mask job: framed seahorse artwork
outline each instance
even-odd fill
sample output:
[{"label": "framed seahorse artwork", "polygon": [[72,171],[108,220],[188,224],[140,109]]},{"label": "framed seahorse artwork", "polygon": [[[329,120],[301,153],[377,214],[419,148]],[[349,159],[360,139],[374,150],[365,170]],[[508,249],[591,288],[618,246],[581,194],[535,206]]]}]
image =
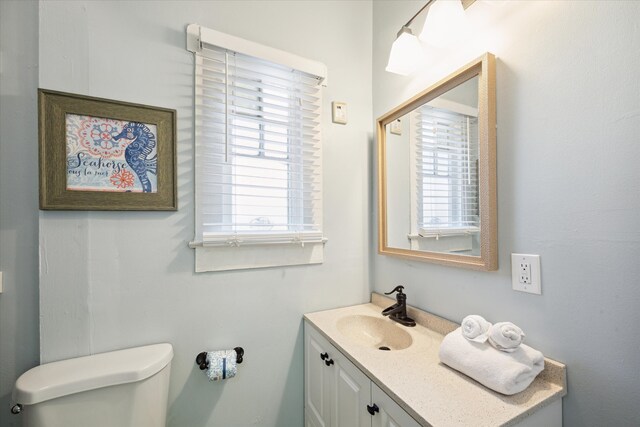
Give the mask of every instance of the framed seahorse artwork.
[{"label": "framed seahorse artwork", "polygon": [[40,89],[39,90],[39,148],[40,180],[40,208],[46,210],[177,210],[176,172],[176,110]]}]

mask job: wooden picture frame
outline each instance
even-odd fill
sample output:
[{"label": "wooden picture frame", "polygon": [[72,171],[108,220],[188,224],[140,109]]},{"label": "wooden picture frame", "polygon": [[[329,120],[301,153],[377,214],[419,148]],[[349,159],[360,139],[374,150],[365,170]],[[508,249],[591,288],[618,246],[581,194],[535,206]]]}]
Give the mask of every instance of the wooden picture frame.
[{"label": "wooden picture frame", "polygon": [[121,211],[144,210],[177,210],[176,159],[176,110],[168,109],[42,89],[38,89],[39,130],[39,172],[40,210],[114,210]]}]

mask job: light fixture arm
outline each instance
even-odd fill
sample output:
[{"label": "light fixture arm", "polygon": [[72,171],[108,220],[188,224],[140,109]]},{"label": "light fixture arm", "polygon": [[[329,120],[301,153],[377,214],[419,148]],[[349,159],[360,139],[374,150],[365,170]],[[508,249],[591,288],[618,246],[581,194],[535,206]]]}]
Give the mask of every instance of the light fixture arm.
[{"label": "light fixture arm", "polygon": [[409,27],[413,20],[425,9],[433,2],[436,0],[428,0],[426,4],[415,13],[407,22],[403,27]]},{"label": "light fixture arm", "polygon": [[[415,13],[403,27],[408,27],[417,16],[425,9],[431,5],[435,0],[428,0],[426,4]],[[460,0],[465,10],[472,4],[476,1],[474,0]]]}]

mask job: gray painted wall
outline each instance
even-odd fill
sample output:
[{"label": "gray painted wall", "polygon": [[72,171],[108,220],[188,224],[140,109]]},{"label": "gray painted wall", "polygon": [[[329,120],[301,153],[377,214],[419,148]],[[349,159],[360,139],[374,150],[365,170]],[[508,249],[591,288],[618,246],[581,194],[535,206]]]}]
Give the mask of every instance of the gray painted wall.
[{"label": "gray painted wall", "polygon": [[[166,340],[174,345],[170,401],[169,425],[177,426],[298,426],[303,424],[303,368],[302,313],[358,303],[368,300],[369,194],[371,131],[371,85],[372,3],[359,1],[321,2],[289,1],[147,2],[44,1],[40,3],[40,87],[172,108],[178,111],[179,212],[41,212],[39,222],[42,266],[40,276],[41,352],[42,362]],[[329,69],[329,86],[324,93],[324,228],[328,238],[323,265],[215,273],[194,274],[194,251],[186,246],[194,232],[192,104],[193,57],[185,48],[185,26],[192,22],[324,62]],[[243,346],[247,354],[236,378],[225,383],[209,383],[193,362],[201,350]],[[330,124],[330,101],[348,102],[349,125]]]},{"label": "gray painted wall", "polygon": [[[428,50],[433,63],[408,79],[383,72],[395,32],[424,2],[418,1],[330,2],[150,2],[40,2],[40,28],[37,3],[0,1],[0,44],[3,54],[0,95],[0,270],[4,272],[4,292],[0,297],[0,425],[15,421],[6,412],[13,380],[38,361],[37,225],[40,229],[41,361],[161,341],[173,342],[176,351],[172,381],[170,421],[172,425],[302,425],[302,349],[300,321],[303,312],[362,302],[368,298],[369,262],[374,290],[383,291],[404,282],[412,304],[459,322],[468,313],[480,313],[492,321],[511,320],[525,329],[528,343],[569,366],[569,395],[563,400],[566,426],[633,425],[640,417],[637,399],[640,378],[638,342],[632,327],[640,321],[640,289],[636,286],[640,251],[638,142],[640,115],[638,2],[573,2],[477,2],[466,12],[476,30],[466,45],[447,51]],[[329,238],[324,265],[195,275],[192,251],[185,247],[193,234],[191,91],[192,59],[184,49],[184,25],[192,21],[326,62],[331,83],[325,94],[325,228]],[[488,49],[498,55],[498,176],[500,271],[484,273],[382,257],[375,254],[375,221],[368,221],[372,205],[370,171],[372,114],[374,118]],[[35,87],[41,87],[177,108],[179,116],[178,134],[180,210],[176,213],[41,212],[37,211]],[[230,347],[243,344],[248,354],[237,378],[224,384],[208,384],[194,368],[193,358],[201,349]],[[510,256],[512,252],[538,253],[542,256],[543,294],[540,298],[510,290]],[[348,101],[350,122],[347,126],[329,124],[328,106],[331,100]],[[145,61],[124,65],[117,60],[129,51],[144,54]]]},{"label": "gray painted wall", "polygon": [[[384,73],[389,49],[399,27],[423,5],[422,1],[374,1],[373,79],[374,117],[380,116],[418,90],[423,89],[488,50],[498,55],[497,68],[499,272],[478,272],[404,260],[372,254],[372,280],[375,291],[387,291],[400,282],[405,285],[410,303],[458,322],[469,313],[481,314],[491,321],[510,320],[524,328],[528,343],[568,366],[569,391],[563,405],[565,426],[633,426],[640,420],[640,363],[639,340],[634,326],[640,324],[640,289],[637,285],[640,274],[640,168],[637,163],[640,156],[640,33],[637,21],[640,11],[639,2],[477,2],[466,11],[473,34],[462,43],[448,50],[427,49],[429,65],[407,78]],[[541,255],[543,296],[535,296],[510,290],[510,253],[532,253]]]},{"label": "gray painted wall", "polygon": [[38,364],[38,236],[38,172],[37,117],[38,6],[37,2],[1,0],[0,5],[0,50],[2,57],[0,72],[0,269],[3,273],[3,291],[0,295],[0,425],[5,426],[19,425],[20,418],[10,414],[11,394],[14,382],[21,373]]}]

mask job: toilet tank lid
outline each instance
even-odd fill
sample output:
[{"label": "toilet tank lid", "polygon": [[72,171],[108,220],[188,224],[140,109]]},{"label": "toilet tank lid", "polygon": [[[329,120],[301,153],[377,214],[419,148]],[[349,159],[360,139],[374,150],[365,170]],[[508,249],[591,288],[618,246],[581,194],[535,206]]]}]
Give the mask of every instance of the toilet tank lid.
[{"label": "toilet tank lid", "polygon": [[171,362],[173,355],[172,345],[168,343],[157,344],[103,353],[86,356],[49,363],[35,367],[21,375],[16,382],[13,392],[13,399],[16,403],[27,404],[34,404],[72,394],[99,388],[144,380],[158,372]]}]

